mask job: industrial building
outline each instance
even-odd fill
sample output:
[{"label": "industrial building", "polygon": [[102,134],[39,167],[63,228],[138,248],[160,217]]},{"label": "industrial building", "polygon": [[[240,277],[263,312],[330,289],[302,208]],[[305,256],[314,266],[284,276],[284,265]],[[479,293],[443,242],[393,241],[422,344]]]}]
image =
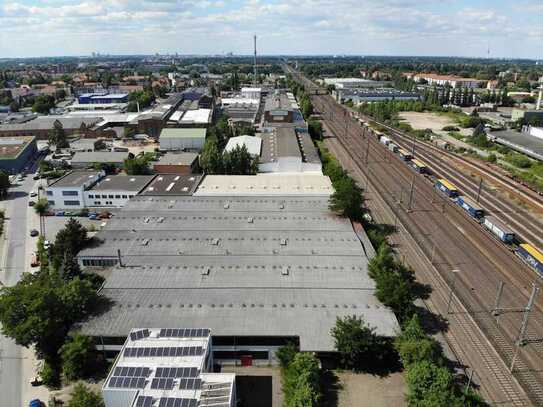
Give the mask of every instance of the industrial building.
[{"label": "industrial building", "polygon": [[193,151],[197,152],[201,151],[204,145],[206,137],[206,128],[165,128],[161,131],[159,140],[160,144],[160,149],[166,151]]},{"label": "industrial building", "polygon": [[46,195],[49,205],[52,209],[62,209],[66,208],[73,209],[82,209],[86,207],[85,198],[85,192],[97,183],[97,182],[106,175],[104,171],[72,171],[58,179],[46,187]]},{"label": "industrial building", "polygon": [[78,97],[78,101],[80,105],[87,104],[111,104],[128,103],[128,93],[115,93],[101,92],[99,93],[89,93],[83,94]]},{"label": "industrial building", "polygon": [[385,87],[387,83],[385,82],[359,78],[325,78],[323,81],[325,85],[333,85],[337,89],[344,89],[367,88],[380,88]]},{"label": "industrial building", "polygon": [[199,165],[198,159],[199,155],[197,153],[187,152],[169,152],[159,157],[159,161],[153,162],[153,172],[161,174],[190,174],[198,171]]},{"label": "industrial building", "polygon": [[112,175],[103,177],[89,189],[84,192],[85,197],[84,201],[87,208],[93,207],[110,208],[122,208],[129,200],[135,196],[151,182],[155,176],[153,175],[126,175]]},{"label": "industrial building", "polygon": [[54,126],[57,121],[61,124],[67,136],[80,135],[85,137],[94,134],[92,128],[103,119],[99,117],[77,117],[55,116],[40,116],[31,120],[13,124],[4,124],[0,125],[0,137],[27,136],[35,137],[39,140],[47,140]]},{"label": "industrial building", "polygon": [[[520,132],[513,130],[508,130],[496,131],[489,133],[489,138],[498,143],[504,145],[538,160],[543,161],[543,139],[537,136],[542,133],[537,128],[526,126],[522,132]],[[534,133],[533,129],[537,129]]]},{"label": "industrial building", "polygon": [[213,333],[213,358],[217,364],[237,363],[243,356],[245,363],[264,364],[277,363],[273,352],[290,341],[298,343],[302,351],[312,351],[325,354],[335,350],[330,331],[339,316],[361,315],[380,335],[393,336],[399,327],[394,314],[376,299],[374,281],[368,276],[367,265],[373,251],[362,229],[355,233],[351,222],[330,212],[328,197],[307,191],[296,196],[250,194],[203,196],[138,196],[129,201],[122,211],[108,221],[96,238],[99,243],[81,251],[78,256],[81,266],[89,268],[113,268],[99,293],[111,301],[110,309],[84,322],[80,328],[83,334],[95,337],[111,358],[120,350],[120,346],[133,327],[207,326]]},{"label": "industrial building", "polygon": [[265,173],[272,172],[313,172],[322,173],[322,164],[319,157],[318,152],[307,132],[302,130],[297,130],[293,127],[290,126],[286,127],[273,127],[272,131],[266,132],[261,134],[262,144],[261,154],[259,162],[259,172]]},{"label": "industrial building", "polygon": [[333,96],[341,103],[350,100],[356,105],[363,103],[368,103],[391,100],[403,101],[410,100],[419,100],[420,96],[415,92],[410,92],[402,91],[390,88],[382,88],[380,89],[353,89],[337,90],[333,92]]},{"label": "industrial building", "polygon": [[102,387],[102,395],[106,407],[236,407],[235,373],[213,373],[212,341],[209,328],[137,328],[131,330]]},{"label": "industrial building", "polygon": [[10,174],[15,174],[22,171],[36,155],[38,150],[37,149],[36,138],[29,136],[22,136],[20,137],[10,137],[0,138],[0,169],[5,171]]},{"label": "industrial building", "polygon": [[262,140],[260,137],[243,135],[229,138],[224,150],[226,152],[230,152],[238,147],[244,146],[247,150],[249,154],[255,157],[259,157],[261,153]]},{"label": "industrial building", "polygon": [[102,151],[83,151],[81,152],[76,152],[69,162],[73,169],[83,169],[92,167],[95,163],[101,163],[114,166],[118,168],[123,168],[124,160],[128,158],[128,152]]},{"label": "industrial building", "polygon": [[140,195],[151,196],[187,196],[192,195],[198,186],[202,178],[203,177],[200,175],[159,174],[140,192]]}]

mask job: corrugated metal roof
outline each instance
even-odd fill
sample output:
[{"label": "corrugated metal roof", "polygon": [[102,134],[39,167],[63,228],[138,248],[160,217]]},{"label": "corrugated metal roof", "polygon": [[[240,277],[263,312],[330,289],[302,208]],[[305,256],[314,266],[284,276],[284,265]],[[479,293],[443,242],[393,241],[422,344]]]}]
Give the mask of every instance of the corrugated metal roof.
[{"label": "corrugated metal roof", "polygon": [[206,128],[165,128],[161,131],[160,138],[206,138]]}]

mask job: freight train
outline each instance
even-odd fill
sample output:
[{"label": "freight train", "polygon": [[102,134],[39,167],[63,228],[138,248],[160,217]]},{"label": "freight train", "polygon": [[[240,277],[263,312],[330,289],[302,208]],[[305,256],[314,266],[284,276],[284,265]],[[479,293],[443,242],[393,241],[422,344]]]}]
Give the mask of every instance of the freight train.
[{"label": "freight train", "polygon": [[[519,242],[519,239],[512,228],[496,217],[487,215],[483,207],[476,201],[461,194],[459,189],[451,182],[443,178],[435,179],[434,185],[436,189],[454,202],[483,227],[493,235],[505,244],[510,245],[518,256],[543,279],[543,252],[532,245],[528,243]],[[393,143],[391,139],[379,131],[373,130],[374,135],[378,141],[391,151],[398,154],[399,158],[406,163],[409,167],[422,174],[430,174],[430,171],[424,162],[414,158],[408,151]],[[360,121],[361,126],[367,126],[361,119]]]}]

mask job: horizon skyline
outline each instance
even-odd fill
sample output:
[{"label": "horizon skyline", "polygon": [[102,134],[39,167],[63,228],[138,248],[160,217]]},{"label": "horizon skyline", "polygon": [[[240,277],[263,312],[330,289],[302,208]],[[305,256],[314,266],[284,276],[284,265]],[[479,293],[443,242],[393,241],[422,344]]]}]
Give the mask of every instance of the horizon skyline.
[{"label": "horizon skyline", "polygon": [[111,55],[152,55],[157,54],[206,55],[225,55],[230,52],[239,55],[252,55],[252,35],[257,34],[259,55],[326,56],[340,55],[355,56],[399,56],[517,59],[543,60],[543,4],[538,0],[519,0],[513,10],[508,0],[358,0],[301,0],[295,4],[284,0],[103,0],[98,2],[67,0],[9,0],[0,6],[0,20],[5,34],[0,37],[0,58],[81,57],[95,52]]}]

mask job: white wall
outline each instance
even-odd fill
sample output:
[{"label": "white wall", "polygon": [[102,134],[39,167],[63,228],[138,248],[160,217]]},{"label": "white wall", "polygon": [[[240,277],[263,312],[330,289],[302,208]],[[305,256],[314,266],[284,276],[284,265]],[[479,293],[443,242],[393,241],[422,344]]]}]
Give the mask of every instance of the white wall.
[{"label": "white wall", "polygon": [[160,150],[178,151],[186,149],[191,150],[201,151],[205,142],[205,138],[197,137],[199,138],[164,138],[160,137]]},{"label": "white wall", "polygon": [[[53,187],[48,187],[46,190],[45,197],[48,201],[51,209],[72,209],[76,210],[85,208],[85,202],[84,189],[81,185],[81,187],[61,187],[57,188]],[[78,204],[70,204],[73,202],[78,202]]]},{"label": "white wall", "polygon": [[96,191],[90,190],[85,192],[85,200],[87,207],[103,207],[120,208],[124,206],[133,195],[134,197],[137,193],[133,191],[120,190],[116,191],[109,190],[107,191]]}]

